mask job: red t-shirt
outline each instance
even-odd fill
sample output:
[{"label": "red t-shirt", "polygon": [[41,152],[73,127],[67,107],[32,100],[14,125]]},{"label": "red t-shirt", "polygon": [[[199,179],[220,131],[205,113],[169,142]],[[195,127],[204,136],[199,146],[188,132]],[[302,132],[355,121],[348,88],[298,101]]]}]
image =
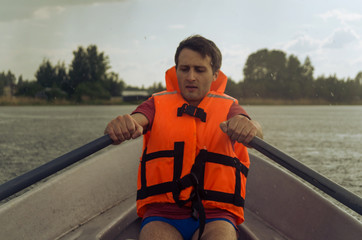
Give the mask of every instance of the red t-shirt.
[{"label": "red t-shirt", "polygon": [[[141,113],[146,116],[149,122],[148,128],[143,130],[145,132],[151,128],[152,126],[155,113],[155,111],[154,98],[150,98],[139,105],[132,113],[132,114],[137,113]],[[230,108],[227,116],[227,120],[237,115],[241,115],[245,116],[250,119],[250,118],[245,110],[239,105],[234,102]]]},{"label": "red t-shirt", "polygon": [[[191,217],[191,208],[187,207],[179,207],[175,204],[167,203],[155,203],[147,206],[147,209],[145,213],[144,218],[148,217],[155,216],[163,217],[171,219],[183,219]],[[138,106],[132,113],[141,113],[146,116],[149,122],[148,128],[143,130],[145,132],[151,129],[153,122],[155,113],[155,109],[154,98],[150,98]],[[232,222],[235,227],[236,225],[235,216],[231,213],[225,210],[219,209],[205,209],[206,219],[215,218],[223,218],[227,219]],[[244,109],[240,105],[233,103],[229,110],[227,117],[229,119],[237,115],[241,115],[245,116],[250,119],[250,118]]]}]

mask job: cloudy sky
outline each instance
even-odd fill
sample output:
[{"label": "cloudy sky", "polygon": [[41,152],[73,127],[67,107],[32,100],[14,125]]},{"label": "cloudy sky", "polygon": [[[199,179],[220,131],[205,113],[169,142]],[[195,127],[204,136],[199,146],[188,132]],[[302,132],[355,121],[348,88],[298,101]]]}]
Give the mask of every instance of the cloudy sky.
[{"label": "cloudy sky", "polygon": [[223,55],[223,63],[222,70],[236,81],[243,80],[242,70],[248,56],[261,48],[278,49],[297,56],[302,63],[307,55],[315,68],[315,76],[336,74],[338,78],[354,78],[362,68],[362,1],[358,0],[225,0],[60,0],[0,0],[0,72],[11,70],[17,77],[22,74],[25,79],[32,80],[43,59],[49,59],[54,65],[58,62],[64,62],[68,67],[73,57],[72,52],[80,46],[86,47],[91,44],[95,45],[110,58],[111,70],[117,73],[127,84],[146,87],[163,80],[165,70],[174,64],[173,60],[174,52],[180,41],[192,34],[200,34],[214,41],[219,47]]}]

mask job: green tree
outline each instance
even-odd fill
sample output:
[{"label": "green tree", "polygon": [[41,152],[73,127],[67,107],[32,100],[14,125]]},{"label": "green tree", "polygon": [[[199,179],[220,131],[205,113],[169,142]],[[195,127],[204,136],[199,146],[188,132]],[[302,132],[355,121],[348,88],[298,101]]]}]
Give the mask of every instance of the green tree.
[{"label": "green tree", "polygon": [[123,80],[119,78],[118,74],[114,72],[112,72],[106,75],[108,76],[104,82],[105,87],[109,92],[111,96],[121,96],[123,91],[125,87],[125,84]]},{"label": "green tree", "polygon": [[55,76],[54,85],[61,89],[61,90],[66,91],[67,89],[67,85],[69,81],[69,75],[68,75],[66,67],[64,62],[60,63],[58,63],[55,67]]},{"label": "green tree", "polygon": [[304,79],[302,74],[303,70],[299,60],[296,56],[292,55],[290,55],[287,62],[285,77],[280,83],[280,94],[281,98],[290,99],[298,99],[302,97],[303,92],[302,88]]},{"label": "green tree", "polygon": [[159,83],[154,82],[152,86],[150,86],[147,90],[150,95],[154,93],[166,90],[166,89],[162,83],[163,82],[157,82]]},{"label": "green tree", "polygon": [[45,98],[49,101],[59,98],[65,98],[67,95],[64,90],[67,90],[66,86],[68,77],[64,63],[58,63],[54,68],[49,60],[43,60],[42,64],[39,67],[35,75],[37,83],[42,87],[42,90],[34,94]]},{"label": "green tree", "polygon": [[298,58],[293,55],[287,56],[285,53],[279,50],[272,50],[262,49],[250,55],[247,60],[243,70],[244,74],[244,82],[241,84],[243,96],[248,97],[264,97],[269,98],[292,99],[308,98],[313,95],[313,90],[312,86],[313,80],[313,73],[314,69],[308,56],[302,65]]},{"label": "green tree", "polygon": [[301,89],[300,89],[303,94],[302,95],[303,98],[311,98],[313,95],[313,84],[314,78],[313,76],[314,72],[314,68],[312,65],[310,58],[307,56],[302,66],[302,73],[303,84],[301,85]]},{"label": "green tree", "polygon": [[247,60],[243,70],[244,74],[244,87],[248,89],[248,96],[251,97],[259,96],[264,97],[280,97],[280,84],[284,81],[286,69],[287,62],[286,55],[283,51],[275,50],[270,51],[266,49],[262,49],[250,55]]},{"label": "green tree", "polygon": [[16,78],[14,74],[13,74],[9,69],[7,73],[4,72],[0,73],[0,96],[4,94],[4,88],[6,87],[10,87],[10,88],[13,93],[13,88],[14,90],[16,82]]},{"label": "green tree", "polygon": [[4,93],[5,81],[3,77],[2,76],[2,72],[0,75],[0,95],[1,97]]},{"label": "green tree", "polygon": [[34,98],[37,93],[41,92],[44,88],[36,81],[26,81],[22,80],[21,82],[19,81],[17,88],[16,94],[14,95],[19,96],[33,97]]},{"label": "green tree", "polygon": [[36,81],[44,88],[52,88],[52,87],[57,85],[56,82],[56,69],[54,68],[49,60],[43,60],[36,73],[35,74]]},{"label": "green tree", "polygon": [[355,97],[359,100],[361,100],[362,98],[362,71],[360,71],[356,76],[354,80],[356,84],[356,88],[358,89],[357,92],[357,97]]},{"label": "green tree", "polygon": [[69,96],[75,97],[78,102],[82,99],[81,94],[92,98],[94,97],[89,95],[96,93],[95,88],[99,88],[99,92],[98,96],[102,98],[109,97],[112,95],[103,93],[108,90],[114,83],[113,81],[115,76],[111,74],[107,74],[108,69],[110,69],[109,62],[109,58],[105,56],[103,52],[99,53],[96,45],[91,45],[86,48],[80,47],[75,51],[73,53],[74,57],[70,66],[69,75],[69,80],[67,85],[67,89]]},{"label": "green tree", "polygon": [[78,85],[74,93],[74,97],[76,101],[80,102],[88,100],[94,100],[101,99],[106,100],[110,98],[111,96],[109,92],[105,89],[101,82],[83,82]]},{"label": "green tree", "polygon": [[316,98],[323,99],[331,103],[337,103],[340,97],[339,90],[339,84],[336,75],[335,75],[327,77],[321,76],[316,79],[314,83],[315,93]]},{"label": "green tree", "polygon": [[133,91],[137,91],[144,90],[144,87],[141,88],[137,86],[126,85],[124,90]]},{"label": "green tree", "polygon": [[73,51],[73,53],[74,57],[70,66],[69,74],[68,91],[70,92],[68,92],[70,96],[75,92],[76,88],[80,83],[85,82],[90,82],[90,66],[89,66],[87,54],[83,47],[79,47],[77,51]]},{"label": "green tree", "polygon": [[2,82],[0,78],[0,95],[1,97],[4,93],[4,83],[3,80]]},{"label": "green tree", "polygon": [[94,82],[98,82],[105,81],[107,78],[107,71],[110,69],[109,60],[108,56],[105,56],[103,52],[99,53],[98,54],[97,46],[93,45],[90,45],[87,49],[88,62],[90,71],[90,81]]},{"label": "green tree", "polygon": [[242,93],[241,91],[240,84],[235,82],[233,79],[229,78],[228,77],[227,84],[225,89],[225,93],[233,97],[238,99],[238,98],[242,97]]},{"label": "green tree", "polygon": [[352,103],[357,100],[361,100],[360,90],[360,86],[358,82],[354,79],[348,79],[346,80],[337,78],[336,75],[327,77],[321,76],[316,79],[313,83],[314,89],[314,94],[315,98],[322,99],[327,101],[333,104],[340,103],[346,103],[344,104]]}]

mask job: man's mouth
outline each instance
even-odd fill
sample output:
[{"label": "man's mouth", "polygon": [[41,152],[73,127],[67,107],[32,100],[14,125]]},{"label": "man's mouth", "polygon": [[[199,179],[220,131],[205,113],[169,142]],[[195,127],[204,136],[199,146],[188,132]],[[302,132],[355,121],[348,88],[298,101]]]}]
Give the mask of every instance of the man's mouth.
[{"label": "man's mouth", "polygon": [[189,85],[185,87],[187,88],[185,89],[193,90],[194,89],[198,89],[196,88],[198,87]]}]

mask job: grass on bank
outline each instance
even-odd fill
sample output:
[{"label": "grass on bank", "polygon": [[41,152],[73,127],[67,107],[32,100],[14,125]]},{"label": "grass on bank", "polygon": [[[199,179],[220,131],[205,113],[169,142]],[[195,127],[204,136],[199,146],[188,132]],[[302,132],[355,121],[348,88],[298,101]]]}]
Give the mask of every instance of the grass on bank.
[{"label": "grass on bank", "polygon": [[[121,97],[114,97],[109,100],[95,99],[97,100],[88,99],[84,99],[80,102],[77,102],[64,99],[56,99],[49,101],[45,99],[24,97],[16,97],[0,97],[0,106],[17,106],[56,105],[131,105],[138,104],[143,101],[124,102]],[[352,102],[331,102],[321,99],[298,99],[294,100],[274,99],[252,98],[242,98],[238,100],[240,105],[362,105],[362,100],[356,100]]]},{"label": "grass on bank", "polygon": [[129,104],[131,103],[126,103],[119,97],[108,100],[97,99],[95,100],[90,99],[86,99],[81,102],[69,101],[71,100],[63,99],[56,99],[49,101],[45,99],[36,98],[24,97],[0,97],[0,106],[28,106],[47,105],[45,106],[54,105],[122,105]]}]

